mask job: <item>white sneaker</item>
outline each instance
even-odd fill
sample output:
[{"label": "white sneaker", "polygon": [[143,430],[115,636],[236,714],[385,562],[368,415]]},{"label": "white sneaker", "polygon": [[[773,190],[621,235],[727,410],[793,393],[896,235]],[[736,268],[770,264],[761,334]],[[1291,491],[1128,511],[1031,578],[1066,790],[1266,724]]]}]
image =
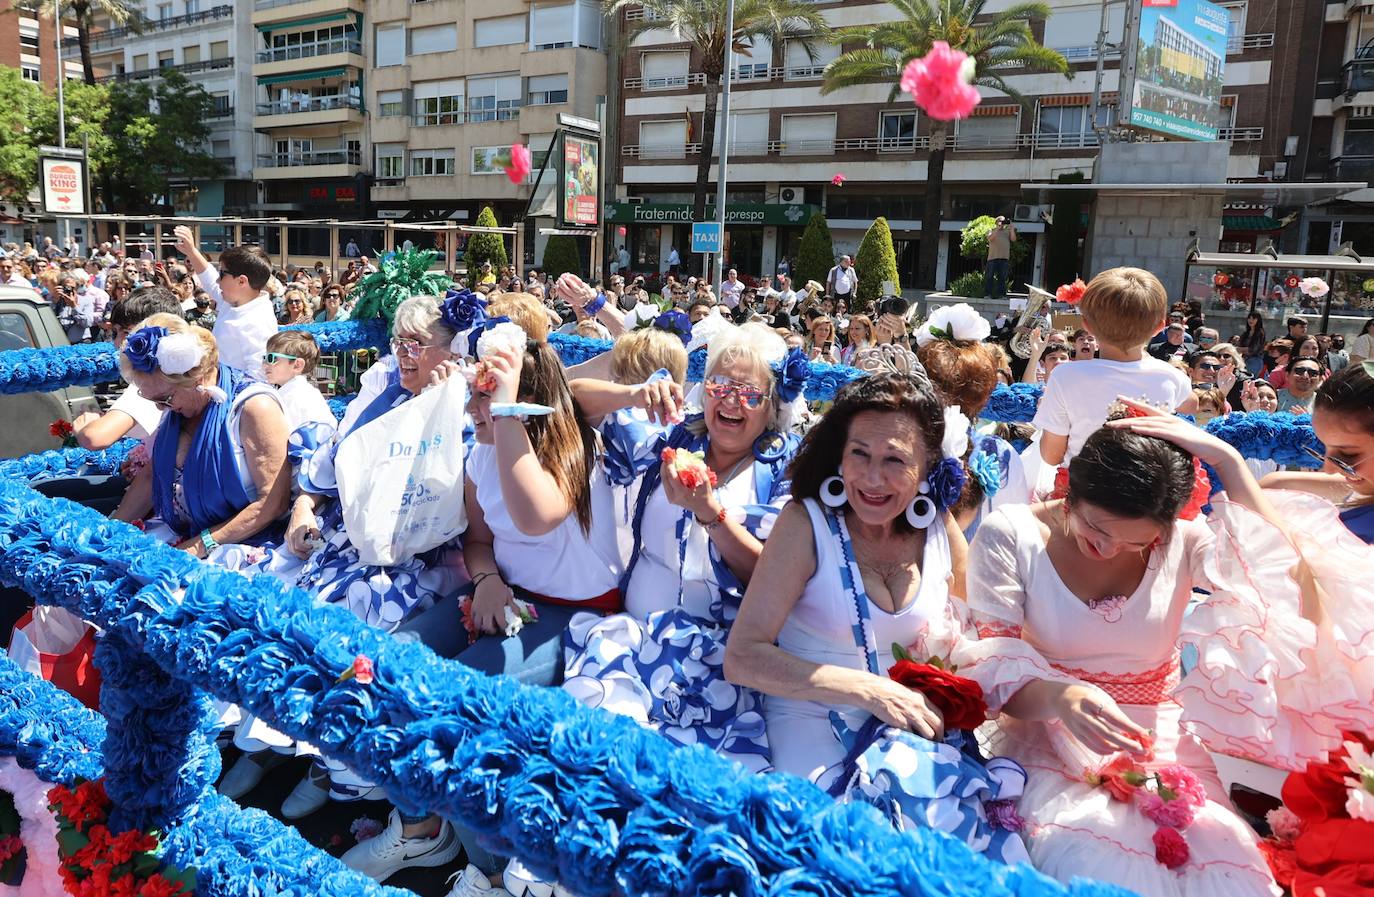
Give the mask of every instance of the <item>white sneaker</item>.
[{"label": "white sneaker", "polygon": [[450,881],[456,881],[446,897],[511,897],[511,893],[502,887],[492,885],[490,879],[475,866],[468,864],[465,869],[451,877]]},{"label": "white sneaker", "polygon": [[389,816],[387,827],[379,835],[358,843],[340,858],[345,865],[382,883],[402,868],[442,866],[456,858],[462,849],[451,824],[441,818],[439,832],[432,838],[407,838],[402,836],[402,825],[398,812],[393,809]]},{"label": "white sneaker", "polygon": [[260,754],[245,754],[224,774],[217,789],[222,795],[232,800],[237,800],[258,786],[268,771],[283,762],[285,758],[270,752],[264,752]]},{"label": "white sneaker", "polygon": [[329,790],[315,780],[312,769],[293,789],[283,801],[280,811],[283,818],[292,821],[301,819],[312,814],[327,804],[330,797]]},{"label": "white sneaker", "polygon": [[554,890],[553,884],[542,880],[535,873],[523,866],[518,859],[512,858],[503,872],[502,877],[502,883],[505,889],[514,897],[552,897]]}]

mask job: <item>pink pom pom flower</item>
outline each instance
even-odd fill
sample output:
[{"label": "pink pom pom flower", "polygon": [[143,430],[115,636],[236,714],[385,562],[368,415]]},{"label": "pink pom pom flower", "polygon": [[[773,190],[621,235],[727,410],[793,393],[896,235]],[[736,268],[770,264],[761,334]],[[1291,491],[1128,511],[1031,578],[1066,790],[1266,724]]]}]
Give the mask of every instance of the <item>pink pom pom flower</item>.
[{"label": "pink pom pom flower", "polygon": [[902,73],[900,85],[904,91],[911,94],[915,103],[934,119],[946,121],[966,118],[982,99],[971,83],[976,69],[976,60],[961,51],[952,49],[946,42],[936,41],[927,55],[909,62]]},{"label": "pink pom pom flower", "polygon": [[831,180],[832,185],[838,187],[843,186],[846,180],[846,176],[841,173],[836,173]]},{"label": "pink pom pom flower", "polygon": [[532,167],[532,156],[530,151],[524,144],[512,144],[510,151],[510,164],[504,168],[507,176],[512,183],[519,185],[528,177]]}]

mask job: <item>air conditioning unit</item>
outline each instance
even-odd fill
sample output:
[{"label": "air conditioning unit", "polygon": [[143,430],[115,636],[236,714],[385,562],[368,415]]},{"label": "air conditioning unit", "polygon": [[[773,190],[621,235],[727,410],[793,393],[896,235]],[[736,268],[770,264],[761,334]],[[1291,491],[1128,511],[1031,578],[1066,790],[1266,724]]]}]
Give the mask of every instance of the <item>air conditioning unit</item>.
[{"label": "air conditioning unit", "polygon": [[1046,211],[1045,206],[1033,204],[1018,204],[1014,206],[1013,220],[1029,222],[1032,221],[1039,221],[1042,211]]},{"label": "air conditioning unit", "polygon": [[805,200],[805,188],[802,186],[782,186],[779,190],[779,202],[783,204],[802,204]]},{"label": "air conditioning unit", "polygon": [[633,196],[627,197],[622,201],[626,204],[635,205],[644,204],[645,200],[643,196]]}]

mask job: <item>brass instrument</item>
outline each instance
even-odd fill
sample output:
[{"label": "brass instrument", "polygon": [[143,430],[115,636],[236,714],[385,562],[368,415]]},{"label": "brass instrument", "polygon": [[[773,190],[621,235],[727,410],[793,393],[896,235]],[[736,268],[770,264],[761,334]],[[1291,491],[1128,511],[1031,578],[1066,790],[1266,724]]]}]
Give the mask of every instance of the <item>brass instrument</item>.
[{"label": "brass instrument", "polygon": [[1029,359],[1031,355],[1030,331],[1037,327],[1048,330],[1051,321],[1044,312],[1055,298],[1054,294],[1028,284],[1028,295],[1027,304],[1016,324],[1016,329],[1009,344],[1011,350],[1018,358]]}]

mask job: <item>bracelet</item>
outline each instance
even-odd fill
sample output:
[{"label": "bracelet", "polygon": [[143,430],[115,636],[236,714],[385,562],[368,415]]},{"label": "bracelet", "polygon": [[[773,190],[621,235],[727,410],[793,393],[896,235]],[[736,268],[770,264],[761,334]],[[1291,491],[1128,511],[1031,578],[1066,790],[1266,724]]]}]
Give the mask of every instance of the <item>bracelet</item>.
[{"label": "bracelet", "polygon": [[220,545],[212,536],[208,528],[201,531],[199,537],[200,541],[206,552],[207,557],[211,553]]},{"label": "bracelet", "polygon": [[475,592],[476,589],[485,578],[497,575],[495,571],[481,572],[472,578],[471,581]]},{"label": "bracelet", "polygon": [[712,529],[724,523],[728,516],[726,510],[723,506],[718,512],[713,519],[706,521],[702,520],[694,514],[694,518],[699,525],[708,530]]},{"label": "bracelet", "polygon": [[607,303],[606,297],[602,293],[594,300],[584,306],[583,311],[588,315],[593,317],[603,309]]}]

